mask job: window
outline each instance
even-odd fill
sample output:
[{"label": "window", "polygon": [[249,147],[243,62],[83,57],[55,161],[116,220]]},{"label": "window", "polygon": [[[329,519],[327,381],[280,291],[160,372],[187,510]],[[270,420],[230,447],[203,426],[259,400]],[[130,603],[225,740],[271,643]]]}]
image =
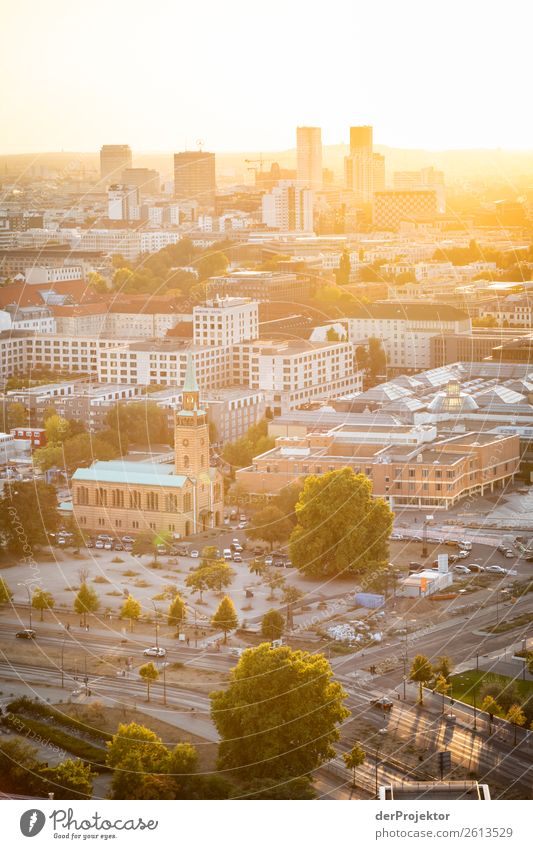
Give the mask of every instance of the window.
[{"label": "window", "polygon": [[124,492],[119,489],[112,489],[112,507],[124,507]]},{"label": "window", "polygon": [[184,468],[189,468],[190,460],[188,455],[184,455],[183,458],[183,464]]},{"label": "window", "polygon": [[192,509],[192,497],[191,493],[188,492],[184,494],[183,501],[183,508],[184,512],[190,512]]},{"label": "window", "polygon": [[129,499],[130,509],[141,509],[141,493],[138,491],[132,491],[129,495]]},{"label": "window", "polygon": [[89,504],[89,491],[87,487],[77,487],[77,504],[85,506]]},{"label": "window", "polygon": [[177,512],[178,505],[177,502],[177,496],[174,494],[168,494],[166,497],[166,512]]},{"label": "window", "polygon": [[105,489],[101,487],[99,487],[96,492],[96,500],[97,506],[107,506],[107,493]]},{"label": "window", "polygon": [[158,511],[158,494],[150,491],[147,495],[146,502],[147,509],[151,511]]}]

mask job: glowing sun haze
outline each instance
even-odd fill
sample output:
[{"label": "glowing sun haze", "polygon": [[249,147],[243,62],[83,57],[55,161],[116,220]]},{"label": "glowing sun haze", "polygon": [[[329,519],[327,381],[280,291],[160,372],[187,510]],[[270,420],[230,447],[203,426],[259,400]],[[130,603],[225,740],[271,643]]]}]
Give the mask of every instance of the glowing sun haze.
[{"label": "glowing sun haze", "polygon": [[347,142],[349,124],[373,123],[375,143],[410,148],[533,147],[533,121],[530,108],[532,4],[527,0],[460,0],[365,0],[268,0],[222,0],[138,2],[134,0],[18,0],[14,3],[3,2],[0,20],[3,37],[0,53],[2,138],[0,153],[66,150],[88,151],[98,149],[102,143],[129,143],[136,151],[180,150],[202,138],[208,150],[278,150],[294,146],[296,124],[321,125],[324,144]]}]

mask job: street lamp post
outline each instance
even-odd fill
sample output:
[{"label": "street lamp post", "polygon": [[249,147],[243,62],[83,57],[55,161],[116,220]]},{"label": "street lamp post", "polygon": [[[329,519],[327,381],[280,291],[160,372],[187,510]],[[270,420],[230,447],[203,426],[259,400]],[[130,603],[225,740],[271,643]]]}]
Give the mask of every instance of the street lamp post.
[{"label": "street lamp post", "polygon": [[378,777],[379,757],[379,753],[382,745],[384,741],[384,738],[387,733],[386,728],[381,728],[378,733],[380,736],[376,747],[375,758],[375,792],[376,800],[378,797]]},{"label": "street lamp post", "polygon": [[23,587],[26,591],[28,596],[29,610],[29,629],[32,630],[32,614],[31,595],[29,587],[26,584],[22,583],[18,583],[17,586]]},{"label": "street lamp post", "polygon": [[64,689],[64,656],[65,640],[62,641],[61,652],[61,688]]},{"label": "street lamp post", "polygon": [[155,637],[156,649],[159,650],[158,633],[159,624],[158,621],[158,611],[156,605],[154,601],[152,601],[152,605],[154,609]]}]

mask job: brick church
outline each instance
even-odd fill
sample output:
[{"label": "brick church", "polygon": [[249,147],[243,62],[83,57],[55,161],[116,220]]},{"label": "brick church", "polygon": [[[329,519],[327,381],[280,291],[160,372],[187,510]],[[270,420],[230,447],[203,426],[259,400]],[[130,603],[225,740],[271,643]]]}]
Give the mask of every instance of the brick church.
[{"label": "brick church", "polygon": [[175,415],[174,444],[174,464],[158,464],[117,460],[104,462],[96,461],[88,468],[78,468],[72,477],[73,507],[75,520],[82,531],[105,532],[119,535],[140,533],[144,531],[167,532],[188,536],[222,524],[223,514],[223,481],[220,471],[210,465],[209,429],[206,412],[200,409],[199,392],[192,358],[189,357],[183,391],[182,407]]}]

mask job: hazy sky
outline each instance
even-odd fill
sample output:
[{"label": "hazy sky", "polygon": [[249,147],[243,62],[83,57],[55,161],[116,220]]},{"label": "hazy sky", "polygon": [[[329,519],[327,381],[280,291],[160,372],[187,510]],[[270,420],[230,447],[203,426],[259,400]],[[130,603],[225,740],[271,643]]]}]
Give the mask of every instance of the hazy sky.
[{"label": "hazy sky", "polygon": [[448,148],[485,147],[533,148],[533,120],[531,106],[531,30],[533,7],[530,0],[327,0],[195,0],[15,0],[0,0],[1,153],[98,149],[102,143],[128,143],[137,151],[194,149],[198,138],[211,150],[282,149],[294,146],[296,124],[322,125],[324,143],[347,142],[349,124],[372,123],[376,143],[405,147]]}]

